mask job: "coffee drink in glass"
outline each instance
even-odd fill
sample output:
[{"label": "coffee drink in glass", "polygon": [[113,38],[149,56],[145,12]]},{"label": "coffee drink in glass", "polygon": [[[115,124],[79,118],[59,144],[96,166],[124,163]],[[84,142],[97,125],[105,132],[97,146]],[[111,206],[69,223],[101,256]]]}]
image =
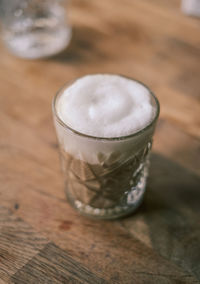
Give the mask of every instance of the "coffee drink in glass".
[{"label": "coffee drink in glass", "polygon": [[159,115],[159,102],[147,86],[136,80],[119,75],[107,74],[97,74],[95,75],[88,75],[78,79],[64,86],[56,95],[53,102],[53,110],[55,126],[59,143],[61,160],[65,181],[65,189],[67,198],[71,205],[84,215],[104,219],[111,219],[132,213],[141,204],[145,191],[149,165],[149,155],[152,144],[152,138],[157,120]]}]

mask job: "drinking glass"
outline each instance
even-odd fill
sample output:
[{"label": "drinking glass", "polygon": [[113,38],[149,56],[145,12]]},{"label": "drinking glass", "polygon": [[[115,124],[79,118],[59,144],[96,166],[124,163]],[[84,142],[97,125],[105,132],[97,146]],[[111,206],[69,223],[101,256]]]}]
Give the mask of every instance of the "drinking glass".
[{"label": "drinking glass", "polygon": [[2,36],[4,42],[8,49],[13,53],[18,56],[31,59],[50,56],[62,51],[69,43],[71,36],[71,29],[67,22],[66,11],[64,7],[64,2],[66,1],[60,0],[0,0],[0,13]]},{"label": "drinking glass", "polygon": [[65,190],[68,201],[75,208],[84,215],[101,219],[114,219],[129,214],[137,209],[143,200],[148,173],[149,163],[149,156],[152,144],[152,139],[155,127],[159,114],[159,103],[154,94],[150,91],[151,104],[155,109],[155,115],[152,121],[142,129],[135,133],[121,137],[114,137],[110,138],[96,137],[78,132],[67,125],[60,119],[56,106],[59,99],[63,93],[73,82],[64,86],[56,95],[53,101],[53,116],[59,144],[61,163],[65,181]]}]

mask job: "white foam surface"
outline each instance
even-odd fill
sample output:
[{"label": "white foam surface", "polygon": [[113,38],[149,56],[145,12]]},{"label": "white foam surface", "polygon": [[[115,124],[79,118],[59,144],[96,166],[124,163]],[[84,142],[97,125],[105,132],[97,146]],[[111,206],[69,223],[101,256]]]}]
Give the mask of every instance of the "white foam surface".
[{"label": "white foam surface", "polygon": [[138,82],[118,75],[100,74],[96,75],[89,75],[76,80],[73,84],[63,91],[57,102],[56,107],[58,115],[65,124],[77,131],[92,136],[109,138],[110,137],[118,137],[132,134],[142,129],[152,121],[155,115],[155,108],[151,102],[151,95],[148,89]]}]

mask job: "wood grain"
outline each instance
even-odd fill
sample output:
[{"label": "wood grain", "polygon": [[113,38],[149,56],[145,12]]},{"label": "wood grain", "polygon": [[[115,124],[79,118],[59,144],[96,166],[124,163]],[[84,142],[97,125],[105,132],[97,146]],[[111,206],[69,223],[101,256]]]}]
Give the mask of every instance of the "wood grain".
[{"label": "wood grain", "polygon": [[12,276],[13,283],[25,284],[28,283],[32,284],[37,283],[55,283],[55,284],[59,283],[80,284],[78,283],[91,284],[95,283],[98,284],[104,284],[108,283],[108,282],[96,276],[86,269],[79,263],[75,261],[64,251],[60,249],[53,244],[49,242],[40,252],[40,253],[29,262],[20,270],[16,274]]},{"label": "wood grain", "polygon": [[[73,0],[69,6],[70,18],[73,28],[73,38],[68,48],[60,54],[48,59],[31,61],[19,59],[9,54],[1,41],[0,46],[0,283],[118,283],[122,284],[145,283],[183,284],[200,283],[200,224],[199,220],[200,208],[199,204],[200,196],[200,103],[199,66],[200,54],[199,19],[185,16],[180,12],[180,1],[146,0],[93,0]],[[66,202],[57,148],[57,143],[52,121],[51,102],[53,95],[64,83],[82,75],[95,72],[120,73],[143,81],[154,91],[161,103],[161,114],[155,136],[151,164],[151,171],[144,203],[136,213],[130,217],[114,221],[94,221],[81,216]]]},{"label": "wood grain", "polygon": [[37,233],[27,224],[19,218],[15,216],[6,208],[0,206],[0,280],[8,282],[11,276],[22,267],[35,255],[48,243],[48,240]]},{"label": "wood grain", "polygon": [[198,175],[200,174],[200,158],[199,160],[200,151],[199,138],[188,135],[184,132],[178,127],[177,127],[176,123],[169,122],[165,120],[160,119],[157,126],[153,148],[157,152],[175,161],[190,171]]}]

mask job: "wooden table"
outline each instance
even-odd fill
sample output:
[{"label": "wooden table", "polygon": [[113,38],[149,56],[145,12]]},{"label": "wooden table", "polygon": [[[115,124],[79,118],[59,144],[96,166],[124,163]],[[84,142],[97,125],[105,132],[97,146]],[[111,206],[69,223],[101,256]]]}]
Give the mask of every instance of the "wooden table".
[{"label": "wooden table", "polygon": [[[147,0],[73,0],[70,7],[70,16],[73,27],[73,37],[69,48],[61,54],[50,59],[33,61],[18,59],[8,53],[1,42],[0,49],[0,187],[0,284],[11,283],[27,284],[46,283],[127,283],[131,284],[146,283],[200,283],[200,150],[199,146],[200,130],[199,124],[200,102],[200,19],[185,16],[181,13],[179,1]],[[121,73],[143,81],[155,92],[161,103],[161,113],[155,137],[150,175],[145,200],[137,213],[128,218],[114,221],[94,221],[81,216],[68,205],[65,198],[51,111],[51,100],[58,88],[68,81],[86,73],[104,72]]]}]

